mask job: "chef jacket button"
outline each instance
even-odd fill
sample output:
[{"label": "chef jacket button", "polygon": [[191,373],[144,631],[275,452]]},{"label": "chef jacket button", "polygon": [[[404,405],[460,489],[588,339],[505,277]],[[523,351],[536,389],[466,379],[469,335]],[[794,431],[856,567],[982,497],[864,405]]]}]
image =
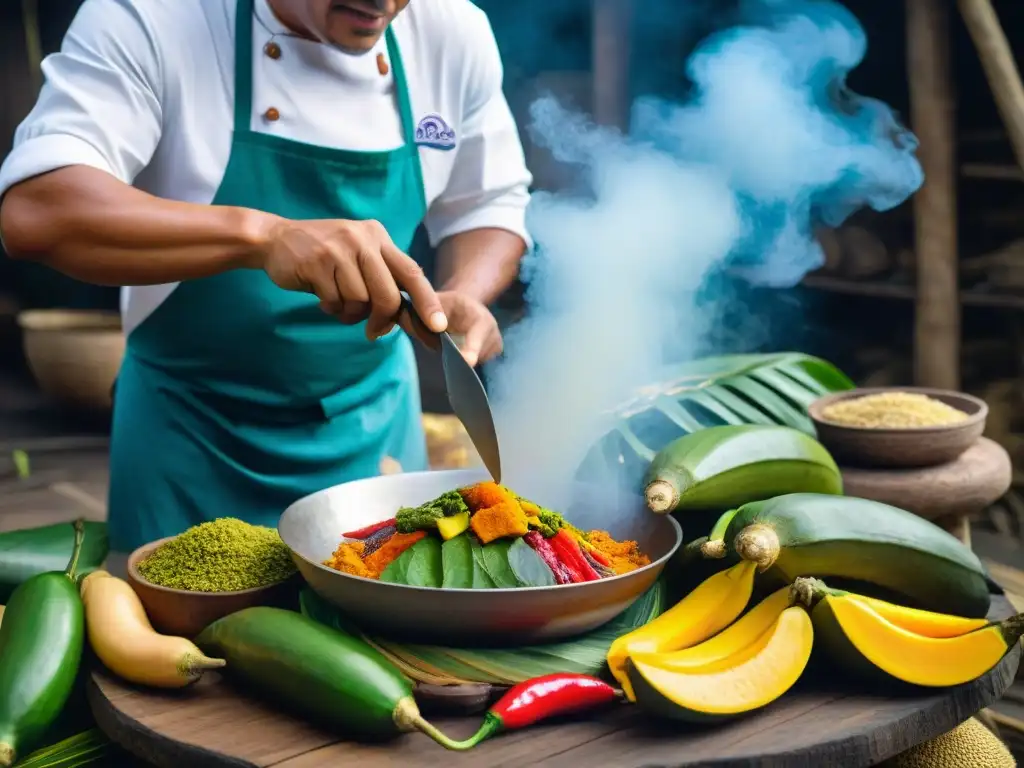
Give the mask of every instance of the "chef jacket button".
[{"label": "chef jacket button", "polygon": [[282,53],[280,46],[276,42],[270,41],[264,47],[264,53],[270,58],[276,60],[280,58]]},{"label": "chef jacket button", "polygon": [[277,121],[280,117],[279,110],[273,107],[270,107],[265,111],[264,116],[265,119],[272,122]]}]

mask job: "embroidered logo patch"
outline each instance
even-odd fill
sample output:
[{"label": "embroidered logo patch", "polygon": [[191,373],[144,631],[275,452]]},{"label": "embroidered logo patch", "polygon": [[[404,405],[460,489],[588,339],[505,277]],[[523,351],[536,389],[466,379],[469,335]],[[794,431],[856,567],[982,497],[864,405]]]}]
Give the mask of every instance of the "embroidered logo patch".
[{"label": "embroidered logo patch", "polygon": [[439,115],[431,114],[420,120],[415,132],[415,144],[439,150],[450,150],[455,148],[456,144],[455,133]]}]

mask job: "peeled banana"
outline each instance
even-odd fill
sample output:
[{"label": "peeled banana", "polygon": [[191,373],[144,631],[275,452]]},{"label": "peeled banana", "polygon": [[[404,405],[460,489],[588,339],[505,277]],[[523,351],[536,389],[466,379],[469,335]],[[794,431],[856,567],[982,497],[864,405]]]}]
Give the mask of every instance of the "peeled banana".
[{"label": "peeled banana", "polygon": [[746,608],[752,593],[756,566],[749,562],[742,562],[708,578],[674,606],[649,623],[615,640],[607,652],[607,662],[612,673],[621,684],[628,700],[635,701],[632,685],[627,672],[627,663],[630,657],[638,653],[656,654],[690,647],[711,638],[734,621]]},{"label": "peeled banana", "polygon": [[812,437],[798,430],[782,426],[753,424],[711,427],[683,436],[661,450],[652,461],[645,478],[645,496],[648,507],[657,514],[691,509],[729,508],[790,493],[842,494],[842,480],[838,467],[828,451]]},{"label": "peeled banana", "polygon": [[765,707],[788,691],[800,678],[811,656],[814,632],[811,619],[802,605],[795,605],[784,609],[766,631],[745,648],[711,666],[693,669],[682,669],[673,666],[667,654],[638,654],[630,659],[627,668],[637,704],[654,715],[683,721],[700,722],[736,716]]},{"label": "peeled banana", "polygon": [[[878,671],[901,682],[927,687],[942,687],[958,685],[972,681],[990,671],[1024,635],[1024,614],[954,634],[966,628],[965,618],[932,613],[927,621],[921,621],[921,611],[905,615],[902,607],[878,601],[868,602],[846,593],[813,589],[811,616],[816,632],[828,654],[848,671],[874,677]],[[906,628],[906,623],[929,632],[932,637]],[[794,585],[794,592],[801,592],[802,579]]]}]

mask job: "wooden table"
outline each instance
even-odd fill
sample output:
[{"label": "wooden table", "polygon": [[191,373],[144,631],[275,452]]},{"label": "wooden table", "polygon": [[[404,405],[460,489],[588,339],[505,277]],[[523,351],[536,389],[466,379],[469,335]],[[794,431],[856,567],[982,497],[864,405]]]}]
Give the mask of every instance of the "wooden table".
[{"label": "wooden table", "polygon": [[[592,768],[610,767],[703,766],[738,768],[854,768],[874,765],[908,748],[947,731],[998,699],[1013,681],[1021,657],[1018,645],[989,674],[970,684],[951,689],[890,695],[837,680],[835,674],[807,674],[798,686],[762,712],[712,729],[650,722],[633,706],[622,705],[600,716],[514,732],[489,741],[469,753],[450,753],[420,734],[407,735],[386,746],[350,743],[287,715],[269,704],[242,696],[217,674],[209,674],[196,686],[185,691],[161,692],[132,688],[99,669],[93,673],[88,697],[98,724],[115,742],[151,764],[176,768],[249,768],[253,767],[300,768],[357,764],[366,768],[413,765],[449,768],[577,765]],[[476,729],[478,717],[435,720],[452,737],[463,738]],[[992,617],[1013,613],[1005,598],[994,597]]]}]

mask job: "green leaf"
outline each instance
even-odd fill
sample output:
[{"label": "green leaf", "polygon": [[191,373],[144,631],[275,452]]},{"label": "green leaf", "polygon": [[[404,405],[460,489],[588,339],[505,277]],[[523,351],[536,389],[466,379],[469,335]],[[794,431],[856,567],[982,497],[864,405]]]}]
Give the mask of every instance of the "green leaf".
[{"label": "green leaf", "polygon": [[28,454],[23,450],[17,449],[12,452],[12,460],[14,464],[16,472],[18,478],[23,480],[29,478],[31,474],[30,460]]},{"label": "green leaf", "polygon": [[804,412],[788,402],[771,389],[752,378],[748,377],[732,379],[722,384],[745,396],[769,414],[775,422],[813,433],[813,423]]},{"label": "green leaf", "polygon": [[[614,425],[588,455],[587,461],[581,468],[581,480],[591,475],[612,474],[631,487],[638,482],[651,458],[679,435],[679,430],[689,433],[717,424],[780,424],[794,427],[814,436],[816,431],[806,411],[813,400],[830,393],[849,390],[854,386],[848,377],[826,361],[800,353],[786,352],[771,354],[751,354],[714,357],[689,362],[671,369],[662,381],[644,387],[612,413]],[[652,410],[674,423],[663,428],[651,428],[652,420],[644,418]]]},{"label": "green leaf", "polygon": [[409,586],[437,588],[442,586],[443,579],[442,564],[442,544],[436,537],[429,535],[406,550],[382,572],[380,580],[391,583],[404,584]]},{"label": "green leaf", "polygon": [[497,586],[486,570],[484,563],[483,546],[474,538],[470,537],[473,564],[472,579],[472,588],[477,589],[492,589]]},{"label": "green leaf", "polygon": [[445,542],[442,546],[442,567],[443,575],[442,588],[467,589],[473,587],[473,558],[470,537],[466,532]]},{"label": "green leaf", "polygon": [[499,539],[482,547],[482,561],[484,569],[496,587],[504,589],[517,588],[520,584],[509,563],[508,556],[509,550],[514,543],[509,539]]},{"label": "green leaf", "polygon": [[524,539],[518,538],[510,547],[507,554],[510,568],[521,585],[530,587],[539,586],[554,586],[556,582],[554,575],[549,567]]},{"label": "green leaf", "polygon": [[748,402],[723,385],[709,386],[705,391],[710,396],[717,400],[739,415],[741,421],[738,423],[757,424],[770,424],[774,423],[768,414]]}]

